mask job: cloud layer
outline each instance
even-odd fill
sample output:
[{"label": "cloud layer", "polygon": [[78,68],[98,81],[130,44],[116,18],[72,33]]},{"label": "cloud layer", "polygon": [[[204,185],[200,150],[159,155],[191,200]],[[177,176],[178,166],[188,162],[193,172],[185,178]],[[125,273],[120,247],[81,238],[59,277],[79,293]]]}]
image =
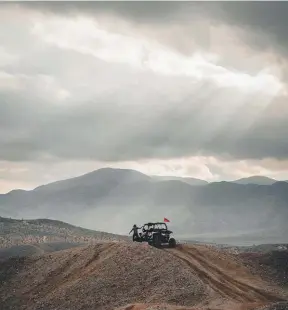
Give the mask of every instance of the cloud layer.
[{"label": "cloud layer", "polygon": [[68,161],[93,162],[97,165],[150,162],[188,158],[202,158],[202,165],[208,169],[207,157],[223,164],[222,177],[226,176],[224,166],[238,160],[260,166],[265,162],[284,167],[288,152],[287,136],[288,130],[288,115],[286,85],[286,45],[285,35],[287,28],[286,15],[287,3],[191,3],[116,2],[58,3],[27,2],[23,3],[1,3],[0,11],[0,161],[24,165],[58,163]]}]

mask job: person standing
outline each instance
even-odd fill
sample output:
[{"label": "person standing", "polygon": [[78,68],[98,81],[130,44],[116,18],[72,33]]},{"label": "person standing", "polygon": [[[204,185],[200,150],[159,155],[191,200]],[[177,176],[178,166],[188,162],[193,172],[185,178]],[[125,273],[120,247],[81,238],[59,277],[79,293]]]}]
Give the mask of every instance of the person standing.
[{"label": "person standing", "polygon": [[139,237],[138,231],[139,227],[138,228],[136,224],[134,224],[130,232],[129,231],[129,235],[133,230],[133,237],[132,237],[134,242],[135,241],[140,238]]}]

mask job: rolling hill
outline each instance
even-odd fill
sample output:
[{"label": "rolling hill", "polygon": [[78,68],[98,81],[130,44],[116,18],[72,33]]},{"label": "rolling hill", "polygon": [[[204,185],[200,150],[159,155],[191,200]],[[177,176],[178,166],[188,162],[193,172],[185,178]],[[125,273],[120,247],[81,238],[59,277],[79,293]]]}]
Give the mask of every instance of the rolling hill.
[{"label": "rolling hill", "polygon": [[[130,240],[126,236],[122,236],[104,232],[91,230],[80,227],[77,227],[67,223],[60,221],[46,219],[24,220],[20,220],[0,217],[0,248],[11,248],[11,246],[24,245],[31,245],[37,248],[40,252],[43,250],[48,251],[49,247],[62,249],[66,247],[65,243],[92,243],[98,241],[103,241],[122,240],[126,241]],[[31,251],[31,248],[27,246],[27,251]],[[26,251],[25,246],[22,251]],[[47,244],[44,247],[43,244]]]},{"label": "rolling hill", "polygon": [[277,181],[277,180],[263,176],[250,176],[252,177],[242,178],[234,181],[232,182],[238,184],[242,184],[246,185],[248,184],[265,185],[271,185],[279,181]]},{"label": "rolling hill", "polygon": [[57,219],[83,227],[120,234],[127,234],[134,223],[140,225],[147,221],[162,221],[164,216],[171,220],[170,226],[178,238],[204,239],[208,241],[217,241],[222,238],[237,240],[237,243],[259,243],[286,242],[288,237],[287,221],[288,217],[288,182],[276,182],[271,185],[239,184],[228,182],[220,182],[207,184],[202,186],[191,185],[181,180],[157,180],[133,170],[104,168],[79,177],[61,181],[42,186],[30,191],[13,191],[0,197],[0,214],[17,218],[46,218]]},{"label": "rolling hill", "polygon": [[82,245],[84,245],[80,243],[64,242],[51,242],[53,243],[49,243],[27,244],[22,244],[16,245],[9,247],[4,248],[0,248],[0,262],[6,261],[7,259],[17,257],[28,257],[36,255],[40,255],[46,253],[50,253],[63,250],[81,246]]}]

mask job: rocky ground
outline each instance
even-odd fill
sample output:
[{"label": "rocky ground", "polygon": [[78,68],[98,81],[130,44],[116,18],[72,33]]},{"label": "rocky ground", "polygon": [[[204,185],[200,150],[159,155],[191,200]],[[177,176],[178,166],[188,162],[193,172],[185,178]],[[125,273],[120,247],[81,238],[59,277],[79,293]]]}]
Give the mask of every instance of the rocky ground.
[{"label": "rocky ground", "polygon": [[273,250],[273,251],[261,253],[262,252],[252,253],[240,253],[239,256],[248,267],[249,265],[251,272],[260,274],[264,278],[268,281],[274,283],[283,287],[284,288],[288,288],[288,250]]},{"label": "rocky ground", "polygon": [[194,305],[202,300],[206,294],[204,285],[194,272],[191,272],[191,268],[180,260],[175,259],[170,255],[149,246],[119,242],[112,243],[108,242],[82,248],[77,248],[36,257],[8,260],[0,265],[0,282],[3,283],[0,288],[0,298],[5,309],[111,309],[131,303],[141,302],[151,303],[160,301],[182,305]]},{"label": "rocky ground", "polygon": [[174,249],[157,249],[144,244],[137,244],[121,241],[107,242],[29,257],[11,258],[0,264],[0,298],[2,302],[3,309],[29,309],[94,310],[123,309],[128,310],[161,309],[174,310],[179,309],[250,310],[286,300],[281,290],[265,281],[259,276],[250,272],[249,268],[242,264],[238,257],[210,246],[198,245],[181,245]]},{"label": "rocky ground", "polygon": [[231,310],[288,310],[288,254],[287,245],[265,245],[249,247],[234,247],[222,245],[194,243],[179,244],[176,249],[156,249],[145,244],[132,243],[129,237],[88,230],[61,222],[44,219],[40,220],[14,220],[0,217],[0,309],[63,310],[109,310]]},{"label": "rocky ground", "polygon": [[288,310],[288,302],[280,302],[278,303],[274,303],[274,304],[262,307],[259,309],[256,310]]},{"label": "rocky ground", "polygon": [[49,243],[45,242],[47,243],[40,243],[16,245],[10,247],[0,248],[0,262],[7,260],[8,258],[17,257],[27,257],[36,255],[40,255],[46,253],[50,253],[67,249],[71,248],[78,247],[85,245],[85,243],[60,242],[53,242]]},{"label": "rocky ground", "polygon": [[130,238],[123,236],[81,228],[59,221],[46,219],[28,220],[19,220],[0,217],[0,248],[9,248],[13,246],[28,244],[38,244],[55,242],[84,243],[94,243],[102,240],[106,241],[121,240],[129,241]]}]

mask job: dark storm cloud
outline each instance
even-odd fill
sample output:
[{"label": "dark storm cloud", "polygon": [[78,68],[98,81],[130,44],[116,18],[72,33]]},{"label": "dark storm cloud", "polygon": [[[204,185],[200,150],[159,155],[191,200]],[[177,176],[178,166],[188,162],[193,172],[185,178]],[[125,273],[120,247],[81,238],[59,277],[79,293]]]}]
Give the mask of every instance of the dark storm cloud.
[{"label": "dark storm cloud", "polygon": [[[217,14],[220,20],[222,19],[229,24],[232,25],[238,26],[247,31],[245,34],[245,38],[250,45],[260,48],[265,48],[271,50],[276,49],[287,56],[287,42],[288,22],[287,18],[288,10],[288,3],[285,1],[271,1],[257,2],[252,1],[250,2],[231,2],[221,3],[221,10],[218,11],[220,15]],[[255,32],[249,33],[250,29]]]},{"label": "dark storm cloud", "polygon": [[198,4],[191,2],[188,6],[189,12],[187,12],[187,4],[184,2],[180,3],[174,2],[162,2],[134,1],[136,2],[128,1],[95,1],[75,2],[65,1],[53,2],[48,1],[44,2],[27,2],[23,3],[19,2],[15,4],[29,8],[48,12],[52,12],[56,14],[83,13],[91,15],[105,13],[112,14],[116,14],[133,21],[146,23],[147,22],[159,23],[171,21],[173,20],[178,21],[184,17],[179,14],[185,14],[188,18],[187,14],[201,11],[205,4],[198,3]]},{"label": "dark storm cloud", "polygon": [[212,24],[224,24],[237,27],[245,32],[240,34],[249,45],[260,49],[277,50],[283,55],[287,56],[288,10],[288,2],[282,1],[269,1],[259,2],[255,1],[231,2],[226,1],[212,2],[179,2],[175,1],[167,2],[162,1],[158,2],[147,1],[125,2],[116,1],[100,2],[48,2],[27,2],[20,5],[31,8],[59,14],[82,13],[91,15],[104,14],[115,14],[127,19],[135,23],[150,24],[165,24],[168,28],[172,24],[189,26],[189,24],[199,17],[206,17]]},{"label": "dark storm cloud", "polygon": [[[1,100],[0,111],[1,118],[0,123],[0,159],[13,161],[30,160],[39,160],[47,155],[64,159],[94,159],[102,161],[115,161],[136,160],[146,158],[168,158],[181,156],[202,155],[213,155],[227,159],[259,159],[269,157],[280,159],[287,158],[288,151],[287,136],[288,132],[286,119],[280,122],[278,118],[269,118],[255,123],[248,131],[242,130],[241,125],[241,115],[235,114],[231,120],[217,129],[217,116],[218,106],[209,107],[211,98],[207,95],[201,98],[193,97],[188,94],[185,105],[185,97],[175,104],[166,104],[161,108],[156,105],[161,99],[158,93],[147,95],[139,88],[127,96],[125,89],[116,91],[105,98],[99,96],[92,101],[73,106],[52,104],[48,102],[40,104],[28,93],[19,93],[1,94]],[[220,96],[223,91],[216,88],[212,85],[206,84],[205,89],[210,95]],[[166,81],[165,88],[169,89],[175,81]],[[158,83],[156,77],[153,83]],[[129,95],[134,101],[129,101]]]},{"label": "dark storm cloud", "polygon": [[[269,111],[257,110],[254,105],[266,98],[264,93],[260,98],[251,96],[243,101],[242,105],[227,118],[226,112],[243,90],[222,88],[209,79],[193,84],[191,78],[183,76],[166,76],[149,71],[143,72],[135,70],[128,65],[108,62],[72,49],[64,49],[39,42],[29,31],[30,24],[25,28],[20,22],[16,27],[11,20],[0,29],[0,37],[4,47],[8,46],[7,50],[15,53],[19,60],[3,67],[3,72],[9,76],[9,88],[0,88],[0,160],[17,161],[37,161],[49,156],[65,159],[96,159],[102,161],[113,161],[136,160],[146,158],[168,158],[181,156],[206,155],[231,159],[258,159],[270,157],[280,159],[287,158],[288,150],[287,142],[288,116],[286,105],[278,106],[276,102],[271,103]],[[278,20],[268,15],[275,11],[285,12],[287,4],[245,3],[148,2],[52,2],[24,2],[21,6],[63,14],[70,13],[100,14],[105,13],[117,14],[136,23],[150,23],[154,25],[187,24],[196,16],[206,16],[220,23],[236,24],[244,29],[255,29],[249,32],[260,40],[252,43],[261,46],[264,38],[272,38],[280,47],[285,27],[283,12]],[[57,96],[65,91],[72,97],[60,102]],[[247,118],[255,114],[257,117],[247,124]],[[281,47],[285,51],[286,40]],[[8,5],[1,3],[0,9]],[[18,39],[25,38],[25,43]],[[265,15],[268,19],[265,25]],[[262,30],[263,35],[258,36]]]}]

